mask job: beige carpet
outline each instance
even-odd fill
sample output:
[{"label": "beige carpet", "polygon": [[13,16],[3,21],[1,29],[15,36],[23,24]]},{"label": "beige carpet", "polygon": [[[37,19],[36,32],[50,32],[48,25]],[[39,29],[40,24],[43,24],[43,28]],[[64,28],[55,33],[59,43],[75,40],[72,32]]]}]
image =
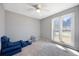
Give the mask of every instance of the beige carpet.
[{"label": "beige carpet", "polygon": [[61,50],[63,49],[58,48],[55,44],[47,42],[37,41],[39,42],[34,42],[33,44],[26,47],[22,48],[22,52],[19,53],[13,56],[76,56],[76,55],[69,51]]}]

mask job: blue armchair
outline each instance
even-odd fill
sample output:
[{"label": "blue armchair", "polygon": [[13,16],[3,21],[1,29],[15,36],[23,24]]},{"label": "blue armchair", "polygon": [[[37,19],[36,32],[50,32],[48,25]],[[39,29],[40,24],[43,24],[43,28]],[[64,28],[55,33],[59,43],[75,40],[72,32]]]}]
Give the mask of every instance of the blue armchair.
[{"label": "blue armchair", "polygon": [[15,54],[19,52],[21,52],[21,47],[22,49],[21,42],[21,41],[14,42],[10,42],[10,39],[8,37],[4,36],[2,37],[1,38],[1,55],[6,56],[14,55]]},{"label": "blue armchair", "polygon": [[21,40],[16,42],[10,42],[10,39],[6,36],[2,36],[1,39],[1,55],[4,56],[10,56],[15,54],[19,52],[21,52],[21,50],[22,48],[32,44],[33,43],[29,41],[25,41]]}]

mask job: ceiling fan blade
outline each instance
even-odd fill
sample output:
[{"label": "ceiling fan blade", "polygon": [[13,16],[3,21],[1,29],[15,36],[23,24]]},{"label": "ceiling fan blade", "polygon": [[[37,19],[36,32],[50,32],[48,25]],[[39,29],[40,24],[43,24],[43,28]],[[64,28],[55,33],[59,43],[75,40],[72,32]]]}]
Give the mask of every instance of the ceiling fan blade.
[{"label": "ceiling fan blade", "polygon": [[29,11],[34,11],[36,9],[31,8],[29,8],[25,10]]},{"label": "ceiling fan blade", "polygon": [[38,9],[41,11],[51,11],[48,9],[46,9],[45,5],[41,4],[26,4],[30,7],[26,10],[31,11],[36,11]]},{"label": "ceiling fan blade", "polygon": [[44,11],[51,11],[48,9],[42,8],[39,10]]},{"label": "ceiling fan blade", "polygon": [[27,4],[30,8],[34,8],[35,10],[35,5],[33,5],[29,3]]}]

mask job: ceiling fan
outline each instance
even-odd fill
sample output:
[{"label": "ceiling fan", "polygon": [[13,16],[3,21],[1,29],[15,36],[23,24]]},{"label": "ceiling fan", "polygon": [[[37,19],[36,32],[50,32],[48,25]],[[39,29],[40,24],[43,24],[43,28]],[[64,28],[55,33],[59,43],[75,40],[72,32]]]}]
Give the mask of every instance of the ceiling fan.
[{"label": "ceiling fan", "polygon": [[45,10],[50,11],[44,7],[47,7],[43,4],[29,4],[30,6],[31,7],[27,10],[32,10],[33,12],[33,10],[37,12],[38,13],[40,13],[42,11],[47,11]]}]

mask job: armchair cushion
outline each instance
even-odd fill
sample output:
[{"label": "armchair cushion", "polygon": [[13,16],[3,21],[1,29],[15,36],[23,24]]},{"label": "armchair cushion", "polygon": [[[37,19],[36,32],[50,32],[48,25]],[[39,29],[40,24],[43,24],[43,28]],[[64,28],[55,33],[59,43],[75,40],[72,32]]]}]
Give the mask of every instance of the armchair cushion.
[{"label": "armchair cushion", "polygon": [[19,41],[15,42],[10,42],[8,43],[8,47],[19,45],[21,46],[21,42]]}]

